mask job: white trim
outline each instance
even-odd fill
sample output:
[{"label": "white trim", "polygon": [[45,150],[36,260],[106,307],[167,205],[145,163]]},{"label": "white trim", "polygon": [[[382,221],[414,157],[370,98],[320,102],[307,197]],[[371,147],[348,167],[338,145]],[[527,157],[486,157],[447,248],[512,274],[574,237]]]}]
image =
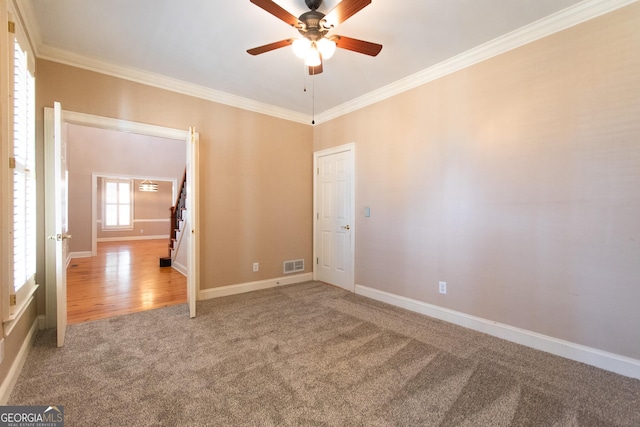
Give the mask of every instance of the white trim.
[{"label": "white trim", "polygon": [[185,188],[186,192],[184,224],[189,226],[186,230],[183,226],[183,233],[189,233],[187,249],[187,302],[190,318],[196,317],[196,303],[200,286],[200,211],[199,156],[199,135],[194,128],[189,128],[189,136],[186,142],[186,153],[187,163]]},{"label": "white trim", "polygon": [[[67,123],[109,130],[170,139],[183,142],[188,135],[188,131],[126,120],[106,117],[83,113],[63,110],[63,121]],[[148,179],[155,179],[153,176]]]},{"label": "white trim", "polygon": [[[147,235],[145,236],[128,236],[120,237],[98,238],[97,241],[98,243],[103,242],[109,242],[128,241],[151,240],[158,240],[162,239],[166,240],[169,239],[169,235]],[[113,230],[116,231],[118,230]]]},{"label": "white trim", "polygon": [[259,290],[272,288],[292,284],[299,283],[312,280],[312,273],[299,274],[299,275],[283,277],[265,280],[232,285],[200,290],[198,294],[198,300],[205,300],[239,294]]},{"label": "white trim", "polygon": [[[454,57],[379,89],[373,91],[316,115],[316,122],[328,121],[421,85],[519,47],[634,3],[639,0],[585,0],[574,5]],[[231,94],[130,67],[126,67],[98,59],[73,53],[43,44],[31,2],[15,2],[20,13],[23,17],[32,43],[36,48],[36,55],[40,58],[116,77],[210,101],[309,125],[312,116]]]},{"label": "white trim", "polygon": [[[92,256],[97,256],[97,240],[98,228],[97,211],[99,207],[97,205],[97,199],[98,187],[97,189],[98,176],[96,173],[92,173],[92,183],[91,187],[92,191],[91,196],[91,248]],[[101,220],[100,223],[101,226]]]},{"label": "white trim", "polygon": [[0,405],[6,405],[12,391],[18,379],[22,369],[27,359],[29,352],[33,346],[38,328],[42,323],[41,317],[37,317],[34,321],[17,354],[9,369],[5,378],[0,387]]},{"label": "white trim", "polygon": [[526,346],[549,353],[633,378],[640,379],[640,360],[634,359],[541,334],[441,307],[361,285],[356,285],[356,294],[422,314]]},{"label": "white trim", "polygon": [[187,267],[180,263],[173,261],[171,263],[171,267],[186,277],[188,276],[187,271]]},{"label": "white trim", "polygon": [[92,252],[93,251],[80,251],[78,252],[70,252],[69,255],[70,259],[82,258],[86,258],[94,256]]},{"label": "white trim", "polygon": [[638,0],[586,0],[492,40],[402,79],[349,101],[316,115],[316,122],[325,122],[381,101],[494,57],[605,14],[633,3]]},{"label": "white trim", "polygon": [[351,230],[351,239],[350,252],[351,258],[350,287],[349,291],[355,292],[355,252],[356,230],[356,146],[355,142],[345,144],[317,151],[314,152],[313,165],[313,213],[313,255],[311,260],[313,268],[313,279],[318,281],[315,267],[317,264],[312,262],[318,258],[317,247],[318,242],[316,238],[317,232],[317,218],[318,208],[317,204],[318,184],[318,175],[317,171],[319,158],[325,156],[350,151],[352,164],[351,165],[352,172],[351,187],[351,210],[350,214],[352,219]]},{"label": "white trim", "polygon": [[45,330],[47,327],[46,320],[46,316],[44,315],[39,315],[37,318],[38,325],[38,329],[41,330]]}]

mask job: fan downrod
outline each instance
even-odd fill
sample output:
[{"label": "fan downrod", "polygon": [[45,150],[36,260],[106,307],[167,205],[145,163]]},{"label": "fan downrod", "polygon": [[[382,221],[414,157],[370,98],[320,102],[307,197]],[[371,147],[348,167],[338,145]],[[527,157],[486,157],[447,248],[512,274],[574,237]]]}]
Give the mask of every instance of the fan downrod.
[{"label": "fan downrod", "polygon": [[305,0],[305,2],[308,8],[315,11],[316,10],[319,8],[322,2],[322,0]]}]

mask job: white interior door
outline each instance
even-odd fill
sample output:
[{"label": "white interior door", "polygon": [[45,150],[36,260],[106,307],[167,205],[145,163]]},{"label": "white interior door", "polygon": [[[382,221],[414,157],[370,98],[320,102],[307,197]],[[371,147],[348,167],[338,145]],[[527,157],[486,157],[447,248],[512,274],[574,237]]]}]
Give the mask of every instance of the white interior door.
[{"label": "white interior door", "polygon": [[196,304],[199,287],[199,241],[198,236],[199,232],[198,203],[199,199],[198,188],[198,155],[199,137],[194,128],[190,128],[187,143],[187,169],[186,188],[187,192],[186,203],[186,213],[188,218],[186,224],[188,224],[190,229],[184,231],[190,233],[189,240],[187,274],[187,299],[189,311],[189,316],[192,318],[196,316]]},{"label": "white interior door", "polygon": [[315,176],[314,184],[315,192],[315,212],[314,255],[315,259],[314,270],[314,279],[338,286],[350,291],[354,292],[354,263],[355,233],[354,220],[355,216],[354,207],[354,144],[343,146],[318,152],[314,154]]},{"label": "white interior door", "polygon": [[48,286],[48,290],[55,288],[55,298],[48,296],[47,310],[56,310],[57,343],[58,347],[64,346],[67,321],[66,263],[68,251],[68,239],[72,236],[68,235],[68,221],[67,166],[66,141],[63,137],[62,112],[60,104],[56,102],[53,109],[45,109],[45,121],[52,121],[50,125],[45,125],[46,171],[46,208],[48,212],[47,230],[48,240],[46,257],[47,269],[47,283],[53,282],[55,286]]}]

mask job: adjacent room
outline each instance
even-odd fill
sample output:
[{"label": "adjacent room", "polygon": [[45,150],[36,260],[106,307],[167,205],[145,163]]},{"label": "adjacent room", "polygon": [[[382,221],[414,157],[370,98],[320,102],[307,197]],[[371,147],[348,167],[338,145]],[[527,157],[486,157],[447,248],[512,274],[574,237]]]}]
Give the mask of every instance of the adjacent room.
[{"label": "adjacent room", "polygon": [[[171,236],[172,223],[171,208],[176,204],[186,165],[186,149],[184,141],[71,124],[67,124],[68,206],[68,220],[74,236],[69,241],[69,265],[67,269],[68,323],[74,323],[186,302],[186,241],[183,237],[183,224],[178,222],[178,234]],[[159,258],[169,257],[168,268],[159,268]]]},{"label": "adjacent room", "polygon": [[[2,17],[9,22],[9,36],[1,40],[2,92],[1,294],[4,335],[0,341],[0,404],[53,407],[69,425],[121,424],[124,415],[131,425],[640,425],[640,69],[640,3],[635,0],[477,0],[473,1],[261,0],[210,2],[0,0]],[[145,274],[105,280],[105,294],[134,282],[146,307],[71,322],[72,310],[90,297],[72,290],[73,269],[96,255],[98,240],[112,244],[171,239],[172,220],[147,207],[132,191],[155,183],[176,207],[183,175],[186,250],[169,293],[178,298],[167,304],[148,279],[168,267],[154,266]],[[117,220],[106,219],[100,188],[108,181],[129,191],[129,202],[117,202]],[[82,289],[94,282],[89,275],[73,279]],[[103,151],[86,142],[105,138]]]}]

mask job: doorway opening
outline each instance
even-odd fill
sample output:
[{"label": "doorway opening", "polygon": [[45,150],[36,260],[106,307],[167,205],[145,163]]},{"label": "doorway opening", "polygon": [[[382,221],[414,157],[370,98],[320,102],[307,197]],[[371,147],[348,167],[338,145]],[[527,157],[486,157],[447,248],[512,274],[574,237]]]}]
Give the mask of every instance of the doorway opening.
[{"label": "doorway opening", "polygon": [[[96,203],[96,188],[99,177],[117,177],[131,180],[131,186],[140,185],[136,180],[145,181],[152,180],[160,184],[164,181],[169,181],[171,200],[175,200],[178,176],[185,176],[185,166],[191,177],[191,190],[193,195],[197,186],[197,166],[193,160],[197,151],[197,134],[193,131],[180,130],[72,112],[63,111],[62,118],[65,136],[69,139],[69,129],[107,133],[112,137],[124,137],[127,141],[114,144],[108,154],[100,154],[106,158],[115,155],[119,158],[118,167],[112,169],[106,166],[94,167],[84,178],[84,198],[90,200],[91,208],[87,209],[83,218],[76,221],[70,218],[70,229],[86,226],[82,232],[73,234],[85,240],[78,243],[80,250],[71,249],[69,253],[77,258],[67,256],[66,263],[70,269],[83,268],[85,276],[91,277],[87,263],[94,263],[101,272],[108,268],[115,269],[117,279],[113,285],[115,290],[124,288],[133,280],[139,283],[152,275],[144,271],[143,264],[150,268],[150,263],[141,259],[140,253],[155,257],[155,269],[161,269],[158,260],[169,252],[169,241],[171,221],[169,205],[163,218],[157,215],[140,219],[145,224],[130,224],[129,230],[115,230],[119,235],[110,238],[98,237],[98,207]],[[191,317],[195,316],[195,298],[191,301],[190,293],[193,297],[198,289],[197,254],[194,249],[197,236],[195,228],[198,208],[196,202],[186,217],[192,220],[190,234],[193,242],[185,245],[188,260],[186,269],[182,273],[169,268],[161,279],[172,291],[161,291],[152,285],[137,297],[138,303],[127,304],[142,310],[168,305],[176,298],[184,303],[186,293]],[[131,140],[141,138],[162,140],[166,143],[180,146],[178,150],[183,156],[171,155],[172,163],[176,166],[176,158],[182,160],[178,162],[177,167],[180,172],[160,173],[143,168],[134,173],[126,171],[126,167],[136,162],[134,157],[129,155],[132,147]],[[46,304],[47,308],[47,327],[56,327],[56,313],[58,305],[56,298],[56,281],[47,280]],[[142,163],[147,166],[149,161],[165,150],[160,147],[147,147],[147,155]],[[96,306],[109,309],[109,303],[96,300]],[[123,231],[144,234],[144,236],[122,236]],[[122,314],[122,308],[114,307],[112,315]],[[85,144],[91,145],[94,139],[85,135]],[[137,266],[126,262],[135,259],[142,265]],[[158,226],[167,229],[161,233],[157,232]],[[74,177],[71,173],[69,182],[73,183]],[[131,276],[126,279],[125,270]],[[182,292],[175,292],[181,286]],[[172,295],[167,300],[167,292]],[[85,161],[76,159],[80,164]],[[48,124],[45,120],[45,129]]]}]

